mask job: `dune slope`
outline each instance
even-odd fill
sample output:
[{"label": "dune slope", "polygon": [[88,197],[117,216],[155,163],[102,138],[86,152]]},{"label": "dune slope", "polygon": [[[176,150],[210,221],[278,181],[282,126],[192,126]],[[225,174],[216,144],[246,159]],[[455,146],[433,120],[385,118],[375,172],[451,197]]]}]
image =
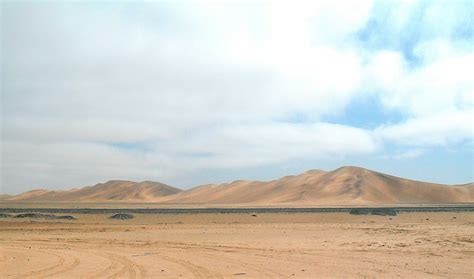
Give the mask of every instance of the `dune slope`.
[{"label": "dune slope", "polygon": [[9,197],[4,200],[17,201],[33,201],[56,202],[70,201],[93,202],[124,201],[146,201],[154,199],[161,196],[171,195],[180,192],[181,190],[168,185],[157,182],[146,181],[142,182],[137,182],[118,180],[113,180],[105,183],[100,183],[92,186],[62,191],[35,190],[23,193],[19,195]]},{"label": "dune slope", "polygon": [[327,172],[316,170],[306,172],[296,176],[289,176],[276,180],[267,182],[253,181],[238,181],[217,185],[207,185],[198,187],[169,196],[158,198],[157,201],[176,203],[236,204],[253,204],[260,205],[269,204],[294,205],[331,205],[364,204],[372,205],[379,204],[443,203],[474,202],[474,186],[453,186],[415,181],[392,176],[357,167],[343,167],[333,171]]},{"label": "dune slope", "polygon": [[239,180],[231,183],[203,185],[184,191],[161,183],[148,181],[142,182],[122,181],[116,180],[87,187],[63,191],[34,190],[19,195],[3,197],[3,200],[14,201],[31,201],[54,202],[70,201],[83,202],[154,202],[166,204],[219,204],[260,205],[304,206],[311,205],[366,205],[389,204],[436,204],[474,202],[474,184],[469,184],[454,186],[415,181],[388,175],[357,167],[344,167],[331,171],[312,170],[295,176],[288,176],[272,181],[259,181]]}]

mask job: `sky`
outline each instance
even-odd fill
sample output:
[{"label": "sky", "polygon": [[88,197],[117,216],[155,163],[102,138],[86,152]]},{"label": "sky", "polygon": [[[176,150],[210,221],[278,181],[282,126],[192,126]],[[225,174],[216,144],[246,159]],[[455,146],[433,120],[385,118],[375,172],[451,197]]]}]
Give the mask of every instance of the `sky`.
[{"label": "sky", "polygon": [[37,188],[60,189],[90,185],[114,179],[159,181],[184,189],[203,184],[227,182],[237,179],[267,180],[312,169],[330,170],[345,165],[355,165],[407,178],[440,183],[459,184],[474,181],[474,3],[470,1],[178,1],[148,2],[128,1],[50,1],[1,1],[1,178],[0,193],[14,194]]}]

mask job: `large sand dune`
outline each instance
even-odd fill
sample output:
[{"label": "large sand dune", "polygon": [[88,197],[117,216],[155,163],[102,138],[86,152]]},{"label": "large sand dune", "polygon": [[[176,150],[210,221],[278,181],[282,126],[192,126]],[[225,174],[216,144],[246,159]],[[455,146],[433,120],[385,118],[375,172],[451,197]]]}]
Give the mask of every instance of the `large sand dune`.
[{"label": "large sand dune", "polygon": [[159,200],[177,203],[242,204],[266,204],[301,205],[310,204],[321,205],[370,204],[399,204],[422,203],[447,203],[474,202],[474,185],[460,186],[453,186],[414,181],[388,175],[357,167],[343,167],[333,171],[327,172],[316,170],[309,171],[296,176],[289,176],[276,180],[267,182],[251,181],[237,181],[227,184],[202,186],[170,196],[160,198]]},{"label": "large sand dune", "polygon": [[4,197],[4,200],[15,201],[39,201],[50,202],[64,201],[105,202],[110,201],[153,202],[181,204],[213,204],[268,205],[296,206],[301,205],[352,205],[403,204],[435,204],[469,202],[474,202],[474,184],[458,185],[446,185],[415,181],[392,176],[357,167],[343,167],[333,171],[327,172],[319,170],[313,170],[294,176],[288,176],[275,180],[266,182],[260,181],[246,181],[242,180],[216,185],[212,184],[200,186],[184,191],[156,182],[144,182],[138,183],[127,181],[111,181],[93,186],[65,191],[34,190],[15,196]]},{"label": "large sand dune", "polygon": [[94,186],[90,186],[64,191],[51,191],[42,189],[29,191],[19,195],[6,197],[4,200],[15,201],[31,201],[54,202],[72,201],[95,202],[120,201],[145,201],[153,199],[160,196],[164,196],[174,194],[183,190],[181,190],[162,183],[149,181],[137,182],[118,180],[115,180],[104,183],[100,183]]}]

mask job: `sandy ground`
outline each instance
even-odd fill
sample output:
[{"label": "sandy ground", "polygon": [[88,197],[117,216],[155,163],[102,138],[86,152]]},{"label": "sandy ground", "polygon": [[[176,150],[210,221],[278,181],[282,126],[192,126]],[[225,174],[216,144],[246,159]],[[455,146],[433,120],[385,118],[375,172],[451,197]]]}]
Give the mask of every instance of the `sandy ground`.
[{"label": "sandy ground", "polygon": [[79,220],[64,221],[0,219],[0,278],[41,278],[45,277],[68,278],[141,278],[147,277],[192,278],[304,278],[333,277],[422,278],[431,277],[474,278],[474,213],[403,213],[396,217],[380,216],[355,216],[345,213],[257,214],[194,214],[172,215],[138,215],[132,220],[108,220],[106,215],[74,214]]}]

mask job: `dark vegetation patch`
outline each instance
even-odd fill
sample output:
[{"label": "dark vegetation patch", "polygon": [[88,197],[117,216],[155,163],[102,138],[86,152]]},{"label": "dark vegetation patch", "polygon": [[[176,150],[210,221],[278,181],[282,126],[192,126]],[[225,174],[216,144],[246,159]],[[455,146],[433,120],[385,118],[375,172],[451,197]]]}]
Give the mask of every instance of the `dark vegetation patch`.
[{"label": "dark vegetation patch", "polygon": [[398,213],[398,211],[394,209],[388,208],[357,208],[355,209],[351,209],[349,213],[353,215],[371,215],[390,216],[396,216]]},{"label": "dark vegetation patch", "polygon": [[[1,208],[2,212],[7,213],[38,212],[60,214],[113,214],[117,213],[150,214],[192,214],[213,213],[226,214],[245,213],[249,214],[272,213],[305,213],[334,212],[349,212],[353,209],[366,209],[364,208],[331,207],[329,208]],[[474,206],[461,204],[454,206],[424,206],[394,207],[389,207],[386,209],[392,209],[398,212],[470,212],[474,212]],[[385,208],[376,208],[380,210]]]},{"label": "dark vegetation patch", "polygon": [[73,216],[67,215],[60,216],[47,214],[37,213],[24,213],[14,216],[14,218],[25,218],[40,219],[59,220],[73,220],[77,219],[77,218]]},{"label": "dark vegetation patch", "polygon": [[134,215],[127,213],[117,213],[119,214],[115,214],[109,217],[109,219],[122,220],[126,220],[135,218],[134,217]]},{"label": "dark vegetation patch", "polygon": [[56,216],[56,219],[71,220],[76,220],[77,218],[73,216],[67,215],[63,215],[65,216]]},{"label": "dark vegetation patch", "polygon": [[0,218],[10,218],[13,216],[10,214],[4,213],[0,213]]}]

